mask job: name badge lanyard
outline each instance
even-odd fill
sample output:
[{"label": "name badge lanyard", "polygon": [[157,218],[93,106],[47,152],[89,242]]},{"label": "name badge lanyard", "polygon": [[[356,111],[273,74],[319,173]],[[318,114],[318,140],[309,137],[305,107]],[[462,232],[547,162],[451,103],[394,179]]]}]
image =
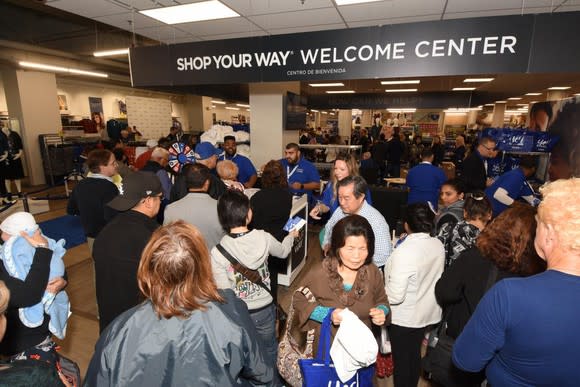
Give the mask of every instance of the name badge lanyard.
[{"label": "name badge lanyard", "polygon": [[298,167],[298,165],[296,165],[290,172],[290,169],[288,165],[287,168],[287,177],[289,181],[290,179],[290,178],[295,172]]}]

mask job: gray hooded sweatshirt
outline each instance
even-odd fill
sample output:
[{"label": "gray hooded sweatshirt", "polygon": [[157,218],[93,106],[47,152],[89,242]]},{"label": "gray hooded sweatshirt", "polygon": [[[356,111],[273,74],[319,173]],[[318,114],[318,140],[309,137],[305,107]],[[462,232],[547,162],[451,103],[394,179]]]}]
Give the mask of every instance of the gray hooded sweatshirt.
[{"label": "gray hooded sweatshirt", "polygon": [[[219,244],[242,264],[250,269],[258,271],[267,287],[270,288],[270,275],[268,269],[268,259],[269,255],[281,258],[286,258],[291,250],[294,238],[289,235],[280,243],[270,234],[262,230],[253,230],[244,235],[236,238],[228,235],[224,236]],[[268,292],[260,286],[251,282],[240,273],[236,272],[228,260],[214,247],[211,251],[212,267],[217,287],[223,289],[232,289],[236,295],[246,303],[250,311],[263,307],[272,302],[272,298]]]}]

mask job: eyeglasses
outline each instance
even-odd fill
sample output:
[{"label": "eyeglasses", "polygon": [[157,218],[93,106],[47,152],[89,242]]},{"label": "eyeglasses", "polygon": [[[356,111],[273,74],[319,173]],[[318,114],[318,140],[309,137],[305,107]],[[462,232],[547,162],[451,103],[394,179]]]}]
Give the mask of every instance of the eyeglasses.
[{"label": "eyeglasses", "polygon": [[493,147],[489,147],[483,144],[481,144],[483,147],[489,151],[493,151],[497,149],[496,148],[495,146]]}]

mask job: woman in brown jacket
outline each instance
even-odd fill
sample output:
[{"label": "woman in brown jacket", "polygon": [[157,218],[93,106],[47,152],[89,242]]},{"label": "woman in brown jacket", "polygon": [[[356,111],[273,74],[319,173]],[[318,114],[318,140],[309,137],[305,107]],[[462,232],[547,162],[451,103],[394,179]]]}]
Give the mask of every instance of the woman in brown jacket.
[{"label": "woman in brown jacket", "polygon": [[331,308],[335,308],[331,317],[333,325],[332,333],[333,337],[342,319],[340,313],[345,307],[358,316],[360,320],[370,328],[374,325],[381,326],[390,320],[390,309],[384,287],[382,272],[371,262],[374,254],[374,235],[371,227],[366,219],[358,215],[351,215],[342,219],[335,225],[331,239],[330,255],[321,264],[308,273],[304,281],[303,285],[309,288],[316,299],[315,303],[309,303],[301,293],[297,293],[294,302],[295,313],[301,330],[305,331],[316,328],[316,338],[318,338],[321,323],[329,312]]}]

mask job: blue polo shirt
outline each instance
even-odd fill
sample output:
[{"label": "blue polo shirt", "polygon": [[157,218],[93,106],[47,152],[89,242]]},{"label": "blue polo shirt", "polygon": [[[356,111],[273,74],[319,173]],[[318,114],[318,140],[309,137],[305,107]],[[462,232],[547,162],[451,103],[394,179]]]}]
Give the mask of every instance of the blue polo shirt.
[{"label": "blue polo shirt", "polygon": [[509,197],[515,200],[523,196],[534,195],[528,184],[526,184],[526,179],[522,169],[521,168],[517,168],[505,173],[496,179],[492,185],[485,190],[485,194],[492,203],[493,215],[495,217],[505,210],[508,206],[496,200],[493,196],[497,190],[497,189],[502,188],[506,190]]},{"label": "blue polo shirt", "polygon": [[[296,165],[290,165],[286,159],[280,159],[279,161],[286,171],[289,186],[296,182],[304,184],[314,182],[320,182],[320,177],[315,165],[301,157]],[[307,193],[310,201],[312,197],[312,190],[302,190],[289,187],[292,194],[299,195]]]},{"label": "blue polo shirt", "polygon": [[218,160],[222,161],[227,160],[233,161],[237,166],[239,171],[238,174],[237,179],[240,183],[244,184],[249,181],[252,176],[257,174],[256,170],[252,163],[248,158],[237,153],[233,156],[231,158],[227,157],[225,152],[219,156]]},{"label": "blue polo shirt", "polygon": [[433,166],[431,163],[426,162],[422,162],[410,170],[406,179],[406,184],[410,190],[408,197],[408,204],[430,202],[436,210],[438,206],[439,192],[442,185],[448,179],[441,168]]}]

